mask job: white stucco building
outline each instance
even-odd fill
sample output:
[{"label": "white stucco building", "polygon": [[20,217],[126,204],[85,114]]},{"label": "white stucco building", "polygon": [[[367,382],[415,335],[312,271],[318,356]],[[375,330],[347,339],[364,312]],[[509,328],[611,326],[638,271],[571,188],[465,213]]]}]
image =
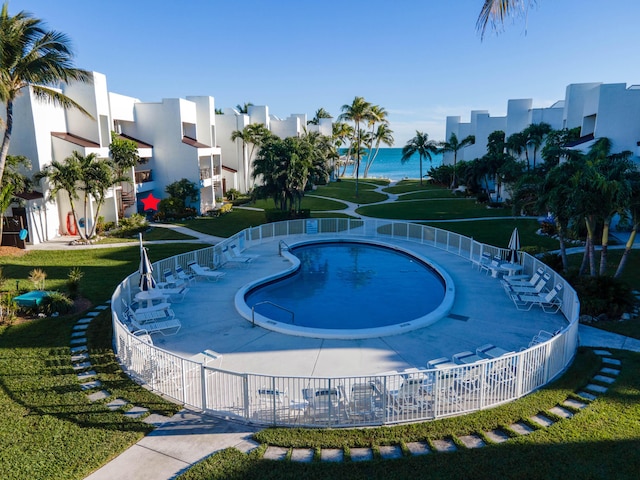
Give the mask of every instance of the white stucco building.
[{"label": "white stucco building", "polygon": [[[167,185],[184,178],[199,185],[199,198],[191,204],[200,214],[215,208],[230,187],[244,192],[252,187],[250,159],[240,140],[231,141],[231,133],[253,123],[262,123],[273,133],[281,137],[301,135],[305,129],[331,135],[331,119],[322,119],[319,125],[306,125],[306,114],[295,114],[283,120],[269,114],[268,106],[252,106],[245,115],[228,108],[223,114],[216,114],[215,99],[209,96],[163,99],[159,102],[147,102],[108,91],[106,75],[93,71],[91,83],[77,83],[62,86],[61,91],[90,112],[91,118],[75,109],[67,109],[37,100],[29,87],[14,103],[14,124],[9,155],[25,155],[32,163],[31,175],[55,160],[62,162],[75,150],[84,156],[94,152],[100,159],[108,157],[112,131],[136,143],[141,161],[130,173],[130,181],[112,188],[99,214],[107,221],[116,221],[124,215],[143,211],[141,199],[153,194],[157,198],[165,198]],[[49,187],[44,179],[38,190],[24,195],[20,204],[15,204],[4,214],[20,216],[29,234],[26,243],[39,243],[73,231],[70,201],[64,192],[49,201]],[[75,211],[76,217],[80,218],[85,214]],[[93,203],[88,218],[93,216]],[[76,202],[77,211],[82,207]]]},{"label": "white stucco building", "polygon": [[[460,141],[468,135],[475,135],[477,143],[461,150],[458,154],[458,160],[470,161],[486,154],[487,136],[495,130],[503,130],[507,136],[521,131],[531,124],[544,122],[550,124],[553,129],[572,128],[580,127],[581,140],[573,146],[585,152],[597,138],[608,137],[612,142],[612,152],[620,152],[626,150],[633,152],[635,161],[639,161],[640,121],[640,86],[634,85],[628,87],[623,83],[612,84],[594,83],[569,84],[566,88],[565,98],[546,108],[532,108],[533,99],[518,99],[508,100],[506,116],[491,117],[487,111],[471,111],[469,122],[461,122],[461,116],[449,116],[446,120],[446,140],[454,132]],[[453,163],[453,153],[444,154],[443,163],[448,164]]]}]

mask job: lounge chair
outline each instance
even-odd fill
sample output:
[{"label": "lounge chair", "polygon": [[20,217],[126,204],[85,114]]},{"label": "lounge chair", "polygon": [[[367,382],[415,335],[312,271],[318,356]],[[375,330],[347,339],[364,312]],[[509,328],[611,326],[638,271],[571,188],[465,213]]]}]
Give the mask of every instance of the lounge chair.
[{"label": "lounge chair", "polygon": [[421,412],[432,408],[432,400],[427,396],[431,393],[432,383],[427,380],[427,377],[421,376],[409,378],[404,379],[398,391],[398,401],[403,413],[410,412]]},{"label": "lounge chair", "polygon": [[378,391],[377,391],[374,383],[370,382],[358,383],[352,385],[349,404],[349,416],[366,421],[372,420],[377,416],[382,413],[380,409],[377,408]]},{"label": "lounge chair", "polygon": [[181,266],[177,265],[175,269],[176,270],[176,274],[178,278],[188,283],[190,283],[196,280],[196,276],[192,274],[185,272]]},{"label": "lounge chair", "polygon": [[481,346],[476,349],[476,354],[482,357],[492,359],[497,358],[510,353],[513,353],[492,344],[486,344]]},{"label": "lounge chair", "polygon": [[520,294],[532,294],[541,293],[551,278],[551,275],[548,273],[544,273],[543,275],[534,286],[524,285],[518,285],[510,284],[503,280],[501,282],[507,294],[515,293]]},{"label": "lounge chair", "polygon": [[500,266],[502,261],[500,255],[495,255],[486,269],[487,275],[490,271],[493,278],[497,278],[501,274],[508,273],[508,271]]},{"label": "lounge chair", "polygon": [[553,332],[549,332],[544,330],[540,330],[533,338],[529,344],[529,347],[531,347],[538,344],[543,343],[549,340],[560,333],[561,331],[560,329]]},{"label": "lounge chair", "polygon": [[237,264],[237,265],[248,266],[249,263],[252,262],[252,259],[247,257],[234,257],[230,250],[228,246],[222,249],[222,254],[226,263]]},{"label": "lounge chair", "polygon": [[531,286],[535,286],[540,279],[544,273],[544,268],[538,267],[536,271],[532,276],[526,275],[517,275],[507,276],[503,279],[508,283],[512,285]]},{"label": "lounge chair", "polygon": [[442,357],[428,361],[426,365],[428,369],[432,369],[436,368],[438,369],[456,366],[458,365],[454,363],[448,358],[446,357]]},{"label": "lounge chair", "polygon": [[225,273],[212,270],[206,267],[203,267],[194,261],[188,263],[188,266],[193,273],[198,277],[205,278],[210,281],[216,281],[225,276]]},{"label": "lounge chair", "polygon": [[531,309],[534,305],[542,308],[545,313],[557,313],[562,305],[562,300],[558,297],[563,287],[559,282],[551,291],[545,294],[541,293],[533,294],[520,294],[512,293],[510,296],[515,305],[518,310],[527,311]]},{"label": "lounge chair", "polygon": [[489,253],[488,252],[484,252],[476,262],[476,260],[472,260],[472,267],[477,266],[480,272],[484,271],[488,271],[488,268],[491,263],[491,257]]},{"label": "lounge chair", "polygon": [[476,362],[482,360],[482,358],[473,352],[469,351],[463,351],[452,356],[452,360],[458,365],[475,363]]},{"label": "lounge chair", "polygon": [[189,290],[189,288],[185,286],[179,287],[167,287],[169,286],[161,287],[162,292],[169,296],[170,300],[174,302],[179,302],[183,300],[186,294]]},{"label": "lounge chair", "polygon": [[252,261],[259,257],[259,255],[253,254],[242,253],[237,245],[234,244],[229,246],[229,252],[230,250],[232,256],[236,258],[249,258],[251,262]]},{"label": "lounge chair", "polygon": [[146,330],[149,334],[158,332],[164,335],[168,335],[177,334],[182,327],[180,320],[176,318],[170,308],[166,310],[158,310],[154,312],[142,313],[134,313],[130,316],[130,320],[133,326],[138,330]]},{"label": "lounge chair", "polygon": [[182,279],[175,277],[170,269],[165,269],[163,275],[165,280],[164,285],[160,284],[160,288],[166,287],[171,288],[181,288],[186,285],[186,281]]}]

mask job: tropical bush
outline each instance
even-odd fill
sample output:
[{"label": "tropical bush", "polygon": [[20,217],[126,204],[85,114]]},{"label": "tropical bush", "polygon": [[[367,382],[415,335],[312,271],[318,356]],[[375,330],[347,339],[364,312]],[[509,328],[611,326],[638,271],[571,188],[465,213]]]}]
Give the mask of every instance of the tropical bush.
[{"label": "tropical bush", "polygon": [[73,302],[66,294],[55,291],[50,293],[44,297],[40,306],[40,311],[48,316],[55,314],[59,314],[63,315],[71,312],[73,308]]},{"label": "tropical bush", "polygon": [[144,215],[135,213],[128,217],[122,218],[117,228],[114,228],[108,231],[109,235],[114,237],[125,238],[131,237],[147,230],[149,227],[148,221]]},{"label": "tropical bush", "polygon": [[580,300],[581,308],[581,314],[593,316],[598,316],[604,314],[610,319],[619,319],[623,313],[631,311],[635,303],[635,298],[629,285],[622,281],[609,276],[581,276],[579,277],[570,278],[570,281],[577,292]]},{"label": "tropical bush", "polygon": [[232,188],[228,190],[227,189],[226,196],[227,200],[231,201],[235,200],[241,196],[241,192],[236,189]]},{"label": "tropical bush", "polygon": [[79,288],[80,280],[84,277],[84,273],[78,266],[74,266],[68,273],[67,286],[69,293],[70,299],[76,299],[79,294]]}]

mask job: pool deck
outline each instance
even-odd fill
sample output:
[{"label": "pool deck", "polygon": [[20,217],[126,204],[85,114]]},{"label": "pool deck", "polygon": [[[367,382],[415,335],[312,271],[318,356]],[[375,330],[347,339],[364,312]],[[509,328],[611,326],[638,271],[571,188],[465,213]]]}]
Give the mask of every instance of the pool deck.
[{"label": "pool deck", "polygon": [[[424,368],[428,360],[468,350],[474,351],[483,344],[490,343],[510,351],[520,351],[541,330],[553,331],[567,324],[563,314],[547,314],[535,306],[530,312],[518,311],[505,293],[499,280],[473,269],[470,261],[433,247],[408,241],[382,240],[416,252],[432,260],[447,271],[454,281],[456,296],[450,314],[428,327],[397,335],[357,340],[332,340],[300,337],[277,333],[251,324],[236,311],[234,297],[238,289],[252,281],[281,271],[291,264],[278,254],[278,237],[252,246],[246,252],[259,256],[246,268],[235,266],[225,267],[226,276],[216,283],[202,280],[193,283],[183,302],[171,304],[183,326],[178,334],[170,336],[154,335],[154,344],[188,358],[211,349],[223,355],[213,366],[234,372],[294,376],[343,376],[375,374],[412,368]],[[287,244],[310,239],[309,235],[286,237]]]}]

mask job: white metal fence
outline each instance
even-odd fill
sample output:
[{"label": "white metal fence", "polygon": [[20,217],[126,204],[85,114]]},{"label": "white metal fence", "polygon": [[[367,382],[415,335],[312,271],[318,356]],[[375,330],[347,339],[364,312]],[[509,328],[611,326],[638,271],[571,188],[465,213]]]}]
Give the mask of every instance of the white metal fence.
[{"label": "white metal fence", "polygon": [[[428,420],[480,410],[516,399],[541,387],[560,374],[570,364],[578,345],[579,304],[576,292],[560,275],[553,273],[552,284],[562,283],[562,312],[568,321],[568,325],[549,340],[519,352],[469,365],[404,373],[362,376],[296,377],[228,371],[190,360],[143,342],[122,323],[122,299],[129,300],[133,295],[140,275],[136,272],[125,279],[114,292],[112,302],[115,352],[123,368],[132,378],[185,405],[214,414],[228,416],[260,424],[290,426],[369,426]],[[312,219],[267,224],[244,230],[215,246],[165,259],[154,264],[154,273],[180,265],[184,268],[191,259],[201,264],[222,264],[222,248],[235,243],[243,248],[277,237],[305,234],[331,234],[403,239],[433,246],[470,260],[479,259],[484,251],[506,258],[507,250],[479,243],[467,237],[436,228],[409,223],[378,220],[330,219]],[[522,254],[520,260],[525,272],[533,272],[542,262],[527,254]]]}]

